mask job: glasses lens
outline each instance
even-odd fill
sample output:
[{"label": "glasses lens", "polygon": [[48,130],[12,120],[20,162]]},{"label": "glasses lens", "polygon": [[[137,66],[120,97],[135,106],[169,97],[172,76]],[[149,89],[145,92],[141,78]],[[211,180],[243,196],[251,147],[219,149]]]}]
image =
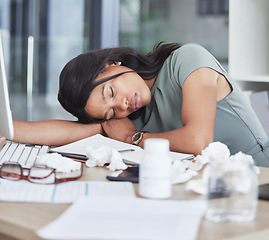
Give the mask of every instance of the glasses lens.
[{"label": "glasses lens", "polygon": [[56,183],[61,183],[65,182],[72,181],[79,179],[82,175],[82,170],[83,172],[82,164],[80,169],[76,171],[66,172],[56,172]]},{"label": "glasses lens", "polygon": [[75,170],[77,171],[67,172],[69,173],[63,172],[56,172],[56,178],[62,179],[65,178],[76,178],[80,176],[81,176],[81,170]]},{"label": "glasses lens", "polygon": [[28,179],[32,182],[34,183],[45,184],[51,184],[55,182],[55,174],[53,170],[53,169],[47,167],[35,166],[37,167],[32,167],[30,171]]},{"label": "glasses lens", "polygon": [[22,170],[20,166],[21,165],[10,163],[3,163],[2,167],[1,168],[1,177],[5,179],[14,180],[19,180],[21,178]]}]

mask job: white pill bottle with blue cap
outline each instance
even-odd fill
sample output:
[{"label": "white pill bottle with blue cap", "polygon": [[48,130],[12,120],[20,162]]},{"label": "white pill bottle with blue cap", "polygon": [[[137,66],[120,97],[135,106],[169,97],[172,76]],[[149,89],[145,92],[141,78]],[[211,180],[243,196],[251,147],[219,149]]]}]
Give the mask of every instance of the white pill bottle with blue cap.
[{"label": "white pill bottle with blue cap", "polygon": [[144,140],[144,150],[143,154],[139,168],[139,194],[141,197],[157,199],[165,199],[171,197],[172,191],[171,175],[172,171],[172,160],[170,155],[169,146],[169,141],[165,139],[157,138],[152,138]]}]

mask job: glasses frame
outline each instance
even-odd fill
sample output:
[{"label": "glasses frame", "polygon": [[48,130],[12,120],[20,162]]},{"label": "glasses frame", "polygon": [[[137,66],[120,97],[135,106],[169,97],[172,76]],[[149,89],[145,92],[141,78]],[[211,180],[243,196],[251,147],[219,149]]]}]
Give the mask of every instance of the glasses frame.
[{"label": "glasses frame", "polygon": [[[80,170],[81,172],[79,176],[75,177],[57,178],[56,175],[56,169],[54,168],[49,167],[45,165],[33,165],[30,169],[28,168],[23,168],[20,163],[14,162],[3,162],[0,168],[0,178],[2,178],[8,180],[15,181],[22,180],[26,180],[32,183],[39,184],[45,184],[49,185],[53,184],[57,184],[70,181],[74,181],[80,178],[81,178],[83,171],[83,167],[81,163],[81,168]],[[43,169],[47,169],[51,171],[46,177],[31,177],[31,171],[34,167],[37,168]],[[20,170],[20,174],[15,173],[11,173],[5,172],[2,170],[4,165],[9,165],[18,166]],[[36,182],[30,179],[45,179],[52,175],[53,173],[54,175],[54,182],[49,183],[43,182]],[[24,170],[29,170],[28,173],[29,174],[24,174]]]}]

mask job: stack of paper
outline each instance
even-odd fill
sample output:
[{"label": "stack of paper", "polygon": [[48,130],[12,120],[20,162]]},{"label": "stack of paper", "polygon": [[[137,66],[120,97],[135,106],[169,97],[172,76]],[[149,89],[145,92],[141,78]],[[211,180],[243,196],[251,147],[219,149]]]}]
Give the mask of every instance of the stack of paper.
[{"label": "stack of paper", "polygon": [[187,240],[196,239],[201,218],[206,208],[206,203],[203,201],[192,201],[152,200],[137,198],[119,198],[115,197],[101,198],[86,198],[81,199],[70,207],[65,213],[53,222],[37,232],[40,237],[47,239],[92,239],[96,240],[101,239],[127,240],[130,239],[137,240],[141,239],[146,240],[175,240],[182,239]]},{"label": "stack of paper", "polygon": [[92,197],[101,196],[105,198],[111,196],[131,197],[135,197],[135,194],[133,186],[130,182],[114,182],[92,181],[87,182],[85,181],[75,181],[69,182],[53,185],[47,185],[37,184],[31,183],[25,180],[17,181],[13,181],[2,179],[0,179],[0,201],[23,202],[36,202],[59,203],[71,203],[75,201],[84,196],[88,196]]},{"label": "stack of paper", "polygon": [[[52,152],[77,154],[86,156],[86,150],[89,145],[93,148],[97,148],[103,146],[108,146],[113,148],[119,151],[122,156],[123,159],[126,160],[136,163],[140,163],[142,156],[144,150],[138,146],[130,144],[129,144],[119,141],[106,137],[103,136],[99,134],[94,135],[94,136],[77,141],[73,143],[51,149]],[[187,154],[171,152],[171,156],[173,160],[180,160],[187,157],[192,156],[191,154]]]}]

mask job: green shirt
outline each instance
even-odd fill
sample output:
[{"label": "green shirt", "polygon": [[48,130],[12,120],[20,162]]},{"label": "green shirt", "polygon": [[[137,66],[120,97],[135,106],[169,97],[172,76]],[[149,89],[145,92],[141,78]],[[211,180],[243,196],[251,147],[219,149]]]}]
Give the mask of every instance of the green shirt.
[{"label": "green shirt", "polygon": [[233,81],[217,60],[205,49],[201,45],[189,43],[183,46],[171,53],[164,63],[151,90],[151,101],[146,107],[144,114],[134,121],[138,130],[143,131],[148,131],[154,133],[165,132],[183,127],[181,112],[182,112],[182,87],[185,80],[192,72],[202,67],[208,67],[218,72],[224,76],[230,84],[232,88],[232,92],[222,100],[218,101],[215,120],[214,133],[214,141],[218,141],[226,144],[232,155],[240,151],[247,154],[252,155],[257,165],[262,166],[269,166],[269,143],[268,138],[249,102],[234,80]]}]

